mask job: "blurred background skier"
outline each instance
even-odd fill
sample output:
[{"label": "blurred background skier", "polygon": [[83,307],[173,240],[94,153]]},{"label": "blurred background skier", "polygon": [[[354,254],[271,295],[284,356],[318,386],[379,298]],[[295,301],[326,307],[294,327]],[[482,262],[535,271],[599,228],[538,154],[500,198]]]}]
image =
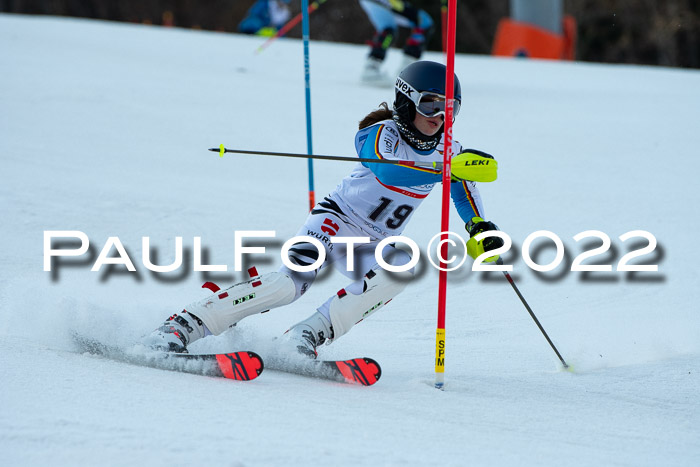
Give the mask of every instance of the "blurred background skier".
[{"label": "blurred background skier", "polygon": [[434,21],[426,11],[418,8],[406,0],[358,0],[361,6],[367,15],[375,30],[375,33],[370,42],[370,51],[360,79],[367,84],[384,85],[393,85],[394,72],[386,73],[381,69],[388,49],[396,39],[399,27],[409,28],[410,32],[403,49],[403,57],[397,71],[402,70],[411,63],[420,59],[434,28]]},{"label": "blurred background skier", "polygon": [[238,31],[247,34],[255,34],[265,36],[272,36],[291,18],[291,13],[288,4],[290,0],[257,0],[250,8],[242,21],[238,24]]}]

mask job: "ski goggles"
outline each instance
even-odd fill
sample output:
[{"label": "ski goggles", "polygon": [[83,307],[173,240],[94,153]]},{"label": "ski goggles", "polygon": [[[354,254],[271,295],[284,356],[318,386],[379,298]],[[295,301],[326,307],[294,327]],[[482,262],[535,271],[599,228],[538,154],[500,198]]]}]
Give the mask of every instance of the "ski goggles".
[{"label": "ski goggles", "polygon": [[[432,117],[440,115],[445,116],[446,100],[445,95],[431,92],[419,92],[406,82],[399,77],[396,82],[395,86],[396,90],[408,97],[415,105],[417,112],[426,117]],[[458,115],[461,105],[459,99],[453,99],[453,118]]]},{"label": "ski goggles", "polygon": [[[446,100],[444,95],[426,92],[419,94],[418,102],[416,104],[416,111],[426,117],[432,117],[440,115],[446,116]],[[460,102],[455,98],[453,106],[453,116],[457,116],[460,109]]]}]

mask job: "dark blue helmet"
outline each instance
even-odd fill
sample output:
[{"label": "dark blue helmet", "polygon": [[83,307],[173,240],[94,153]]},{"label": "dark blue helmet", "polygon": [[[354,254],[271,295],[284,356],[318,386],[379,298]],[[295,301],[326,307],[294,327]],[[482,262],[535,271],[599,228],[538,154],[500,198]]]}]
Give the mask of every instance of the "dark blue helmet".
[{"label": "dark blue helmet", "polygon": [[[407,120],[412,122],[415,117],[416,104],[419,100],[419,94],[424,93],[430,93],[445,96],[446,66],[437,62],[425,61],[418,61],[409,65],[401,71],[396,81],[395,88],[395,99],[394,107],[401,114],[406,113]],[[461,105],[461,86],[458,78],[455,74],[454,81],[455,115],[458,113],[458,109]]]},{"label": "dark blue helmet", "polygon": [[[419,132],[413,124],[418,106],[418,112],[426,116],[444,114],[444,106],[446,71],[445,64],[429,61],[417,61],[404,68],[397,78],[395,86],[394,119],[397,123],[404,137],[412,146],[422,150],[434,149],[439,142],[442,131],[432,136],[426,136]],[[455,74],[454,81],[454,115],[458,115],[461,105],[461,86]],[[442,102],[433,99],[435,94],[443,98]]]}]

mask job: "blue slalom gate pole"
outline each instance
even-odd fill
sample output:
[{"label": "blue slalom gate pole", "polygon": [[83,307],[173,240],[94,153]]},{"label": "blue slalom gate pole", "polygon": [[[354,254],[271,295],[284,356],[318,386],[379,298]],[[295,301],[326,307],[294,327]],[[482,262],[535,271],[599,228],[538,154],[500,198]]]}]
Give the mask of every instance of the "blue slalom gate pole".
[{"label": "blue slalom gate pole", "polygon": [[[301,4],[302,10],[302,30],[304,57],[305,91],[306,113],[307,147],[307,154],[312,156],[313,152],[312,134],[311,111],[310,68],[309,57],[309,11],[308,0],[302,0]],[[309,158],[308,163],[309,197],[309,210],[313,209],[315,202],[314,186],[313,165],[313,160]]]}]

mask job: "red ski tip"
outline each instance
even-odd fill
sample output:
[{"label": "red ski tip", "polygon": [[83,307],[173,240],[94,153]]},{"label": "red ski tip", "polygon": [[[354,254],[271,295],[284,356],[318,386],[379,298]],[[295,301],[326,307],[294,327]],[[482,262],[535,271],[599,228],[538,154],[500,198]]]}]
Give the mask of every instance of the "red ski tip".
[{"label": "red ski tip", "polygon": [[257,378],[262,372],[264,367],[262,359],[258,355],[253,352],[232,352],[234,353],[217,354],[216,359],[219,367],[224,377],[235,380],[248,381]]},{"label": "red ski tip", "polygon": [[378,381],[381,376],[381,369],[377,363],[377,362],[369,358],[358,358],[350,360],[336,362],[337,367],[347,382],[357,383],[366,386],[372,385]]}]

